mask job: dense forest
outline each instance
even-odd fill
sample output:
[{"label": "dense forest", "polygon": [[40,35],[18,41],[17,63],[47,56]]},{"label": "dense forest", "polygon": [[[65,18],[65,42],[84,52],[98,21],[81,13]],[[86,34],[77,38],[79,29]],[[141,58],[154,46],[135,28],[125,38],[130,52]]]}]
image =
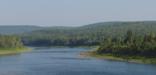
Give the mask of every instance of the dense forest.
[{"label": "dense forest", "polygon": [[[131,30],[132,31],[134,36],[137,37],[143,37],[146,35],[151,33],[154,34],[156,33],[156,21],[137,21],[135,22],[104,22],[92,24],[82,26],[78,27],[47,27],[29,26],[1,26],[0,28],[1,28],[0,32],[3,34],[7,34],[7,36],[9,32],[12,36],[13,34],[20,37],[21,37],[22,43],[27,46],[92,46],[99,45],[106,39],[111,37],[112,38],[125,38],[125,33],[129,30]],[[5,35],[4,37],[6,37]]]},{"label": "dense forest", "polygon": [[23,48],[24,47],[20,37],[15,36],[11,35],[0,35],[0,50],[5,50],[12,49]]},{"label": "dense forest", "polygon": [[139,22],[107,22],[91,24],[83,26],[77,27],[49,27],[42,29],[33,31],[28,33],[24,33],[23,35],[19,35],[22,37],[22,41],[23,41],[25,45],[32,46],[87,46],[100,45],[100,44],[105,38],[112,37],[112,38],[117,37],[119,36],[123,38],[126,31],[127,32],[129,30],[133,31],[133,34],[136,36],[143,36],[152,32],[155,33],[156,33],[156,21],[141,21]]},{"label": "dense forest", "polygon": [[137,36],[130,30],[129,30],[124,37],[114,37],[106,38],[101,44],[101,45],[97,51],[98,54],[110,54],[114,56],[138,56],[152,58],[156,57],[156,38],[155,33],[152,33],[152,32],[148,34],[146,34],[143,36]]}]

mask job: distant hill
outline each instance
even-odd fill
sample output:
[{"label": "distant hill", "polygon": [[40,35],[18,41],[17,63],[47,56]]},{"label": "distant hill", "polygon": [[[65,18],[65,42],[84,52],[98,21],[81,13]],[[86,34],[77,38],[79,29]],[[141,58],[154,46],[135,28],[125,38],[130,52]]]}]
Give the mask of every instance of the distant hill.
[{"label": "distant hill", "polygon": [[61,34],[64,35],[74,35],[72,36],[76,35],[74,36],[79,35],[98,35],[109,36],[109,35],[113,36],[111,35],[115,36],[122,35],[122,33],[124,33],[129,30],[131,30],[136,33],[141,35],[141,34],[153,32],[154,33],[156,33],[156,21],[137,21],[139,22],[135,21],[137,22],[104,22],[91,24],[78,27],[50,27],[34,31],[28,34],[34,34],[32,35],[39,34],[41,33],[46,35],[47,34],[55,35],[56,37],[56,32],[59,37]]},{"label": "distant hill", "polygon": [[144,36],[145,34],[154,33],[156,34],[156,21],[137,21],[135,22],[104,22],[91,24],[78,27],[65,27],[61,26],[49,27],[29,26],[8,26],[0,26],[0,34],[16,34],[20,35],[24,43],[24,44],[29,45],[46,45],[44,46],[51,45],[75,45],[97,45],[106,38],[111,37],[111,38],[116,37],[124,37],[124,34],[129,30],[130,30],[137,36]]},{"label": "distant hill", "polygon": [[103,35],[108,35],[112,34],[114,35],[118,35],[127,31],[127,30],[131,30],[137,33],[141,34],[145,33],[156,32],[156,21],[137,21],[135,22],[103,22],[91,24],[78,27],[69,27],[59,26],[49,27],[45,27],[25,25],[21,26],[23,25],[0,25],[0,34],[20,34],[22,33],[30,35],[32,34],[34,35],[42,33],[45,35],[47,34],[56,35],[55,33],[59,34],[58,35],[58,36],[62,34],[67,35],[75,35],[80,34],[87,35],[91,34],[98,35],[96,34]]},{"label": "distant hill", "polygon": [[42,29],[42,27],[36,26],[31,26],[23,25],[25,26],[20,25],[22,26],[14,25],[0,25],[0,34],[20,34],[25,32],[29,32]]},{"label": "distant hill", "polygon": [[[64,45],[64,44],[68,45],[72,45],[77,44],[81,45],[85,44],[86,45],[99,44],[104,38],[109,37],[124,37],[124,34],[129,30],[134,31],[132,32],[138,36],[144,35],[153,32],[151,33],[156,33],[156,21],[137,21],[135,22],[104,22],[91,24],[83,26],[77,27],[50,27],[38,30],[28,33],[24,34],[23,38],[26,40],[28,40],[27,42],[33,41],[33,44],[37,44],[41,43],[45,45],[47,44],[52,45]],[[40,41],[41,40],[43,41]]]}]

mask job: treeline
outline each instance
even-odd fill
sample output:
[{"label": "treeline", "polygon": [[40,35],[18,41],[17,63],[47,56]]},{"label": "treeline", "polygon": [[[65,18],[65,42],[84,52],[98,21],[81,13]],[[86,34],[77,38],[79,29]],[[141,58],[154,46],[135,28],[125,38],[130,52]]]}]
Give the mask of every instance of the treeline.
[{"label": "treeline", "polygon": [[141,22],[108,22],[92,24],[84,26],[78,27],[52,27],[46,28],[21,35],[23,43],[26,45],[31,46],[87,46],[100,45],[101,42],[105,39],[109,37],[117,37],[119,36],[124,37],[124,33],[129,30],[133,31],[136,36],[143,36],[150,33],[151,32],[156,33],[156,21],[145,21]]},{"label": "treeline", "polygon": [[156,57],[156,37],[155,33],[152,33],[152,32],[148,34],[146,34],[143,36],[137,36],[130,30],[126,32],[128,33],[123,37],[113,37],[107,38],[102,42],[100,47],[99,48],[96,52],[99,54],[110,54],[114,56],[125,56],[123,57],[130,56],[134,56],[149,57],[151,58]]},{"label": "treeline", "polygon": [[0,51],[1,49],[5,49],[18,48],[22,48],[23,47],[23,43],[21,42],[21,38],[16,36],[10,35],[0,35]]}]

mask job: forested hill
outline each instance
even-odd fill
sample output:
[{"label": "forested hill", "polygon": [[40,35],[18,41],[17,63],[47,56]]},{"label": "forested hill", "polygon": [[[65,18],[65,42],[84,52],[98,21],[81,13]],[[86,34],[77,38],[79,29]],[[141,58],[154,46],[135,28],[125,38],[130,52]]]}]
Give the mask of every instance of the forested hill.
[{"label": "forested hill", "polygon": [[156,21],[142,21],[138,22],[104,22],[87,25],[79,27],[50,27],[39,30],[33,31],[34,32],[24,34],[22,38],[24,43],[27,45],[44,46],[64,45],[71,46],[89,45],[99,45],[101,41],[102,41],[107,37],[124,37],[124,34],[129,30],[130,30],[135,33],[134,34],[138,36],[151,33],[156,33]]},{"label": "forested hill", "polygon": [[32,31],[41,29],[43,28],[38,26],[24,25],[0,25],[0,34],[19,34],[28,32],[32,32]]}]

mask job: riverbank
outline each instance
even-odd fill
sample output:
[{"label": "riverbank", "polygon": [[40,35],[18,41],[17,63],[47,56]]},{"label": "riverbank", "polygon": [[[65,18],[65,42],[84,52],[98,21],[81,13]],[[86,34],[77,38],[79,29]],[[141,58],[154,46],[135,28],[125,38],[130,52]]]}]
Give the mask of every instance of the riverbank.
[{"label": "riverbank", "polygon": [[19,53],[26,52],[31,50],[31,48],[25,47],[21,48],[0,48],[0,56],[7,55],[18,54]]},{"label": "riverbank", "polygon": [[97,54],[96,51],[87,51],[89,52],[84,52],[80,53],[81,56],[88,57],[92,57],[100,59],[111,60],[117,61],[121,61],[133,63],[147,64],[156,64],[156,58],[149,58],[137,56],[129,57],[131,56],[121,56],[123,57],[119,56],[114,56],[111,54]]}]

